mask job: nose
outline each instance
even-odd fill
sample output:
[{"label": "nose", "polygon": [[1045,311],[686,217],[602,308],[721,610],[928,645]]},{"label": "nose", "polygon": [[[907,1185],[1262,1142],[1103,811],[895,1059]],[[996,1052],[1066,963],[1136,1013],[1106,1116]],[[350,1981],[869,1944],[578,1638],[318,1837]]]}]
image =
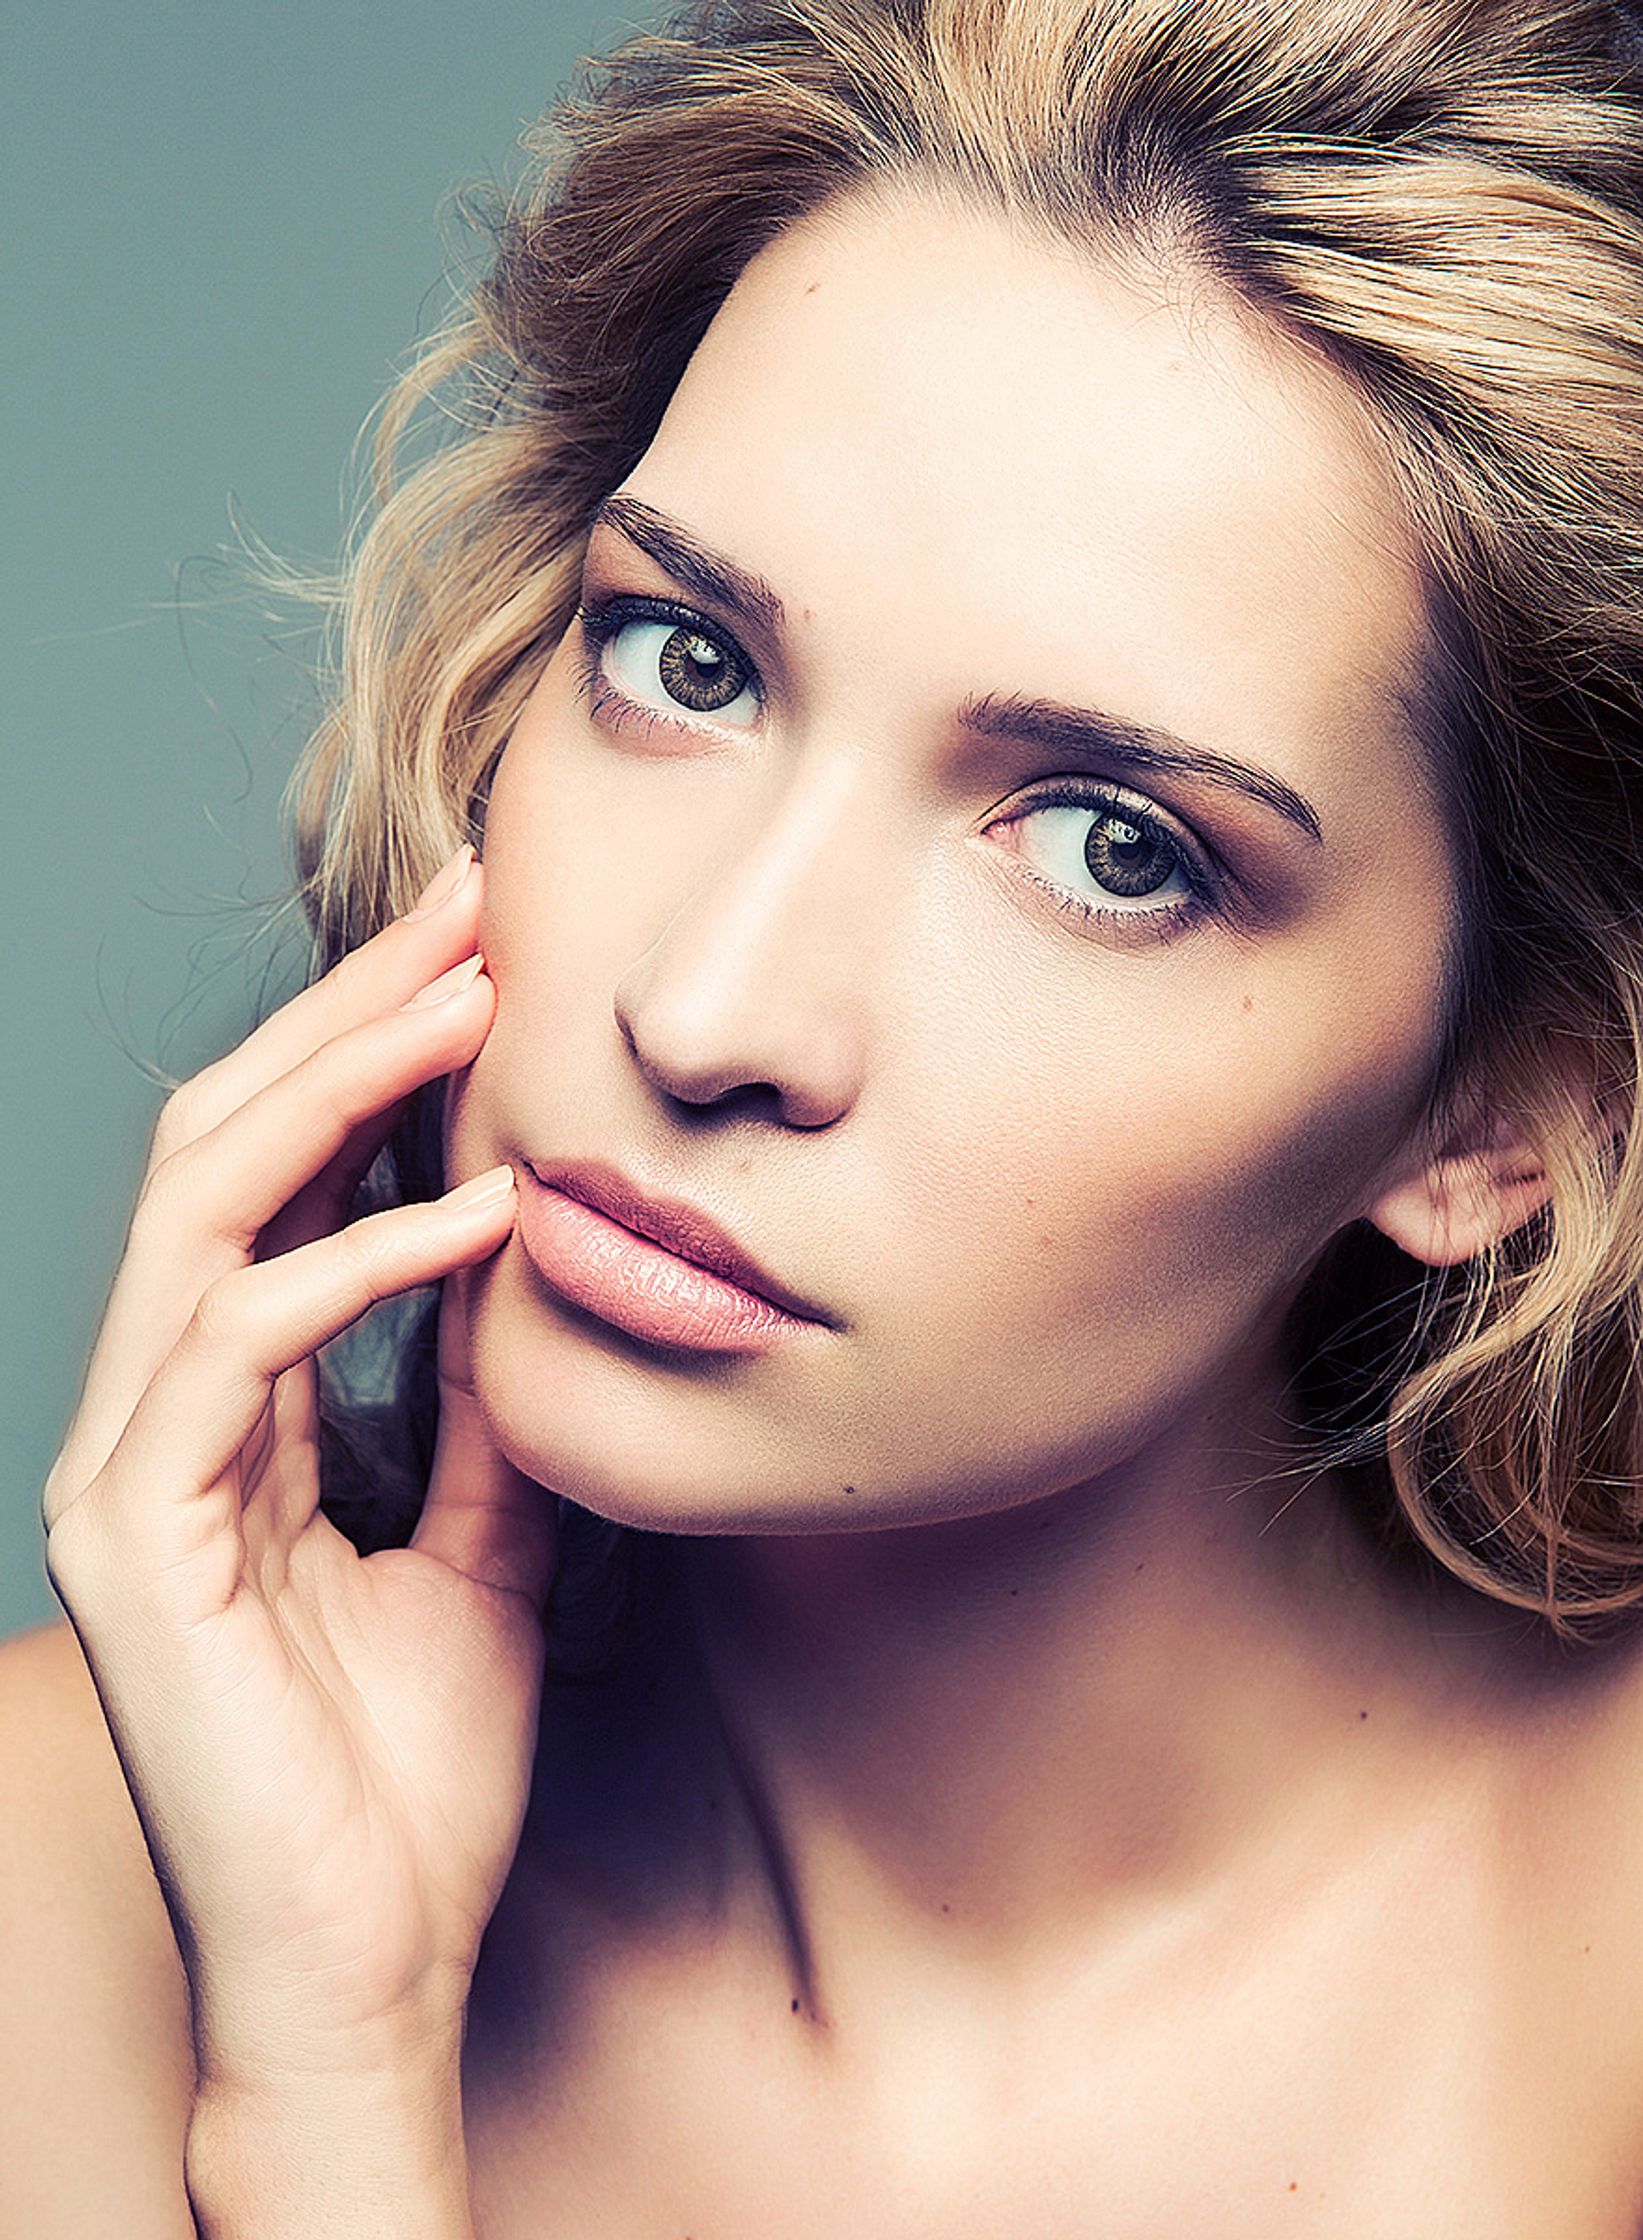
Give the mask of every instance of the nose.
[{"label": "nose", "polygon": [[655,1089],[688,1106],[709,1106],[754,1090],[790,1125],[815,1129],[835,1122],[859,1094],[876,965],[885,945],[883,815],[864,801],[861,769],[844,759],[792,777],[772,812],[760,819],[752,838],[686,870],[687,897],[615,989],[615,1018],[635,1061]]}]

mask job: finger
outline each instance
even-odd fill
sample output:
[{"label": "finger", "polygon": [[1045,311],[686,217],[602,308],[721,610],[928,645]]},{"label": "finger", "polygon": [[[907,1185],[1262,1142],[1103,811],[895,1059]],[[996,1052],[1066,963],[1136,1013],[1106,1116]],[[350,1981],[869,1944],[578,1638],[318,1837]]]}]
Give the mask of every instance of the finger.
[{"label": "finger", "polygon": [[303,1186],[260,1232],[254,1250],[259,1259],[272,1258],[340,1227],[347,1218],[361,1184],[411,1106],[414,1091],[374,1114],[352,1130],[338,1152],[320,1173]]},{"label": "finger", "polygon": [[[276,1013],[235,1049],[184,1084],[169,1100],[155,1128],[145,1185],[165,1159],[202,1135],[324,1041],[375,1012],[397,1008],[473,948],[482,891],[481,871],[471,846],[464,843],[430,884],[411,912],[397,919]],[[67,1439],[52,1477],[77,1488],[104,1463],[131,1404],[182,1328],[202,1288],[233,1266],[235,1255],[202,1243],[186,1284],[157,1287],[139,1253],[133,1266],[129,1239],[99,1329]]]},{"label": "finger", "polygon": [[482,1585],[519,1594],[540,1614],[545,1606],[553,1575],[556,1551],[557,1495],[506,1460],[472,1395],[443,1391],[433,1472],[411,1546]]},{"label": "finger", "polygon": [[521,1594],[540,1616],[553,1578],[556,1548],[557,1495],[514,1466],[501,1451],[475,1395],[467,1351],[468,1270],[446,1277],[439,1306],[439,1427],[429,1486],[410,1545],[480,1584]]},{"label": "finger", "polygon": [[338,1036],[227,1116],[218,1127],[162,1162],[146,1183],[65,1450],[65,1468],[88,1479],[107,1457],[142,1391],[184,1329],[205,1287],[246,1263],[260,1232],[299,1191],[340,1156],[385,1097],[397,1102],[417,1086],[473,1059],[494,1016],[494,988],[475,956],[448,976],[461,983],[444,1001],[418,1002]]},{"label": "finger", "polygon": [[150,1551],[160,1563],[182,1558],[220,1527],[220,1486],[263,1416],[275,1379],[346,1329],[373,1305],[495,1252],[513,1226],[516,1202],[511,1169],[504,1166],[429,1203],[390,1209],[271,1261],[243,1266],[207,1287],[181,1335],[137,1402],[105,1466],[78,1497],[65,1490],[47,1509],[47,1529],[90,1504],[106,1530]]},{"label": "finger", "polygon": [[483,886],[482,870],[470,846],[464,846],[438,876],[455,882],[423,915],[401,915],[340,959],[333,968],[278,1009],[236,1047],[181,1085],[168,1102],[154,1131],[154,1164],[218,1125],[229,1114],[328,1040],[372,1017],[397,1008],[475,946]]},{"label": "finger", "polygon": [[213,1129],[166,1161],[153,1179],[150,1194],[157,1204],[155,1246],[174,1255],[191,1253],[201,1236],[232,1245],[245,1255],[302,1187],[322,1175],[389,1104],[398,1104],[424,1082],[442,1076],[475,1053],[494,1015],[495,990],[477,951],[403,1007],[341,1033],[253,1095]]}]

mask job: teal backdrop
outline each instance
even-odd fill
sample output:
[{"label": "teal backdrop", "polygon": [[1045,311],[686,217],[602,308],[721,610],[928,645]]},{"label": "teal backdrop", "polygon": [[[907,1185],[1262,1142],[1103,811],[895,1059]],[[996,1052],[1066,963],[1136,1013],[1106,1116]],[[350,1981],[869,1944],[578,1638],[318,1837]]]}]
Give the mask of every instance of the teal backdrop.
[{"label": "teal backdrop", "polygon": [[241,1038],[267,996],[295,986],[301,943],[262,909],[285,885],[279,795],[312,713],[311,644],[290,619],[245,598],[223,558],[241,532],[306,565],[335,552],[352,441],[394,370],[478,254],[451,201],[464,184],[512,178],[520,132],[590,55],[666,11],[605,5],[318,0],[60,0],[11,13],[0,103],[3,178],[3,598],[4,918],[0,1422],[0,1636],[60,1615],[41,1564],[39,1489],[74,1407],[167,1074],[182,1078]]}]

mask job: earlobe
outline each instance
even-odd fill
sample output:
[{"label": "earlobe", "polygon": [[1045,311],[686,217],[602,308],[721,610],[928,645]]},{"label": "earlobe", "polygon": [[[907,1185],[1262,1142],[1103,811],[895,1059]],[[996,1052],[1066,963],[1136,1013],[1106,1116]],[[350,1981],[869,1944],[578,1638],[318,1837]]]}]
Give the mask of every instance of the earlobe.
[{"label": "earlobe", "polygon": [[1485,1141],[1443,1153],[1391,1186],[1365,1212],[1366,1218],[1403,1251],[1432,1266],[1455,1265],[1475,1257],[1489,1244],[1520,1226],[1547,1202],[1552,1184],[1538,1156],[1508,1120],[1498,1117]]}]

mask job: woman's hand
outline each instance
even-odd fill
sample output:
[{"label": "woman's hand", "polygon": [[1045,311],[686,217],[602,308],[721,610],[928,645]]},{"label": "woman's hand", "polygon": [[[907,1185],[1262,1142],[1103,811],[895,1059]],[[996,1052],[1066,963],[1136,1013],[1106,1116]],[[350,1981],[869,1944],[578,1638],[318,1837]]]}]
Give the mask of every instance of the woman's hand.
[{"label": "woman's hand", "polygon": [[[490,1443],[467,1381],[462,1271],[499,1249],[516,1210],[510,1171],[429,1204],[395,1208],[340,1227],[357,1184],[414,1089],[472,1061],[490,1028],[496,994],[474,950],[482,873],[467,850],[449,866],[438,906],[394,922],[175,1093],[164,1110],[79,1407],[44,1494],[48,1570],[82,1644],[145,1834],[191,1982],[201,2092],[264,2095],[297,2083],[450,2063],[479,1943],[513,1857],[527,1799],[541,1694],[554,1496],[507,1464]],[[379,1299],[440,1278],[441,1433],[429,1493],[411,1547],[362,1557],[318,1511],[315,1351]]]}]

